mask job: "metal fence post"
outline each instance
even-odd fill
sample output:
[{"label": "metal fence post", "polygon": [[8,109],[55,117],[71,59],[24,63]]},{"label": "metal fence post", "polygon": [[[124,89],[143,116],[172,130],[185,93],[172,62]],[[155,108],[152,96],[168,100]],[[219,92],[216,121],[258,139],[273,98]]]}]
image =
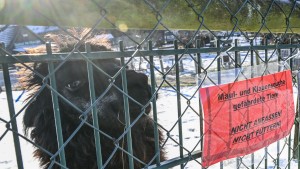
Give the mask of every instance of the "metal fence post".
[{"label": "metal fence post", "polygon": [[[150,62],[150,67],[151,85],[151,90],[152,96],[154,93],[154,97],[152,101],[153,111],[153,119],[156,123],[157,121],[157,112],[156,97],[155,93],[156,87],[155,75],[154,70],[154,63],[153,56],[149,56]],[[158,154],[156,158],[156,165],[159,166],[160,164],[160,160],[159,141],[158,130],[157,125],[154,125],[154,131],[155,147],[155,151]],[[153,41],[149,41],[148,43],[148,47],[149,51],[151,51],[153,47],[152,42]]]},{"label": "metal fence post", "polygon": [[[196,80],[199,86],[200,82],[199,83],[201,76],[202,61],[201,54],[199,51],[196,55],[197,57],[197,59],[198,65],[195,61],[195,72],[197,73],[198,77]],[[199,107],[199,118],[200,132],[200,136],[203,136],[204,132],[203,125],[203,118],[201,102],[200,97],[200,93],[199,95],[199,101],[198,99]],[[201,40],[199,39],[197,39],[196,44],[196,46],[198,49],[201,48]],[[201,139],[200,150],[202,153],[203,149],[203,137]],[[201,168],[204,168],[202,165]]]},{"label": "metal fence post", "polygon": [[217,64],[218,78],[218,84],[221,84],[221,71],[220,73],[221,69],[221,58],[220,53],[221,55],[220,49],[221,51],[220,44],[220,40],[217,40],[217,50],[218,48],[217,56],[218,56],[217,60]]},{"label": "metal fence post", "polygon": [[[10,116],[11,120],[11,126],[7,122],[6,127],[9,128],[11,127],[11,129],[13,132],[13,137],[15,149],[15,152],[17,161],[18,169],[23,169],[23,163],[21,150],[19,138],[17,134],[18,132],[17,121],[16,121],[14,105],[13,102],[14,102],[12,92],[11,82],[9,73],[8,64],[4,63],[2,65],[3,70],[3,74],[5,85],[7,100],[9,111]],[[4,43],[0,43],[0,48],[4,49],[5,48]],[[6,57],[4,53],[3,55],[1,51],[0,52],[0,57]]]},{"label": "metal fence post", "polygon": [[279,64],[282,59],[282,56],[281,49],[277,49],[278,53],[278,62]]},{"label": "metal fence post", "polygon": [[[201,73],[202,63],[201,53],[198,52],[196,55],[197,57],[196,62],[197,60],[198,64],[195,62],[195,71],[198,75],[199,74]],[[196,44],[197,49],[202,48],[200,47],[201,43],[201,40],[199,39],[197,39]]]},{"label": "metal fence post", "polygon": [[[267,62],[268,60],[268,50],[269,49],[265,48],[265,64],[269,63]],[[269,39],[265,38],[264,43],[265,43],[265,47],[269,46],[268,45],[268,40]]]},{"label": "metal fence post", "polygon": [[[291,146],[291,135],[292,135],[290,132],[288,139],[288,146]],[[292,72],[293,70],[293,59],[290,59],[290,68]],[[291,153],[291,148],[288,148],[288,159],[291,159],[291,155],[292,151]],[[290,48],[290,53],[292,57],[293,49],[294,48]],[[292,38],[290,38],[289,41],[290,44],[292,44]],[[288,169],[290,169],[290,162],[288,165]]]},{"label": "metal fence post", "polygon": [[[300,93],[299,95],[300,87],[300,70],[298,70],[297,75],[297,79],[298,95],[298,106],[297,104],[298,108],[298,110],[297,114],[298,112],[297,122],[298,125],[294,126],[298,128],[295,129],[295,132],[297,129],[298,133],[297,132],[295,136],[299,136],[298,137],[297,139],[298,139],[296,143],[297,143],[297,149],[295,149],[298,161],[298,169],[300,169],[300,149],[299,147],[300,143],[299,139],[300,141],[300,134],[299,125],[300,109]],[[296,138],[295,139],[296,141]]]},{"label": "metal fence post", "polygon": [[250,48],[251,46],[250,54],[250,58],[251,56],[250,61],[251,66],[254,66],[254,56],[253,43],[253,39],[250,40]]},{"label": "metal fence post", "polygon": [[[221,51],[220,45],[220,41],[218,38],[217,43],[217,50],[218,48],[217,56],[218,56],[217,60],[217,64],[218,78],[218,83],[216,84],[221,84],[221,55],[220,57],[221,52],[220,49]],[[223,162],[224,161],[220,162],[220,169],[223,169]]]},{"label": "metal fence post", "polygon": [[[291,71],[293,70],[293,58],[291,59],[289,59],[289,63]],[[293,48],[290,48],[290,57],[293,56]],[[289,42],[289,44],[292,45],[292,40],[290,37]]]},{"label": "metal fence post", "polygon": [[[180,70],[179,63],[180,61],[177,53],[175,56],[175,65],[176,81],[177,105],[178,124],[178,129],[179,141],[180,147],[179,145],[180,158],[183,158],[183,147],[182,149],[183,144],[182,127],[181,110],[181,103],[180,82],[180,78],[179,74]],[[176,39],[174,42],[174,49],[177,50],[178,48],[178,43]],[[184,167],[182,163],[181,165],[181,169],[185,168]]]},{"label": "metal fence post", "polygon": [[[234,53],[235,59],[234,58],[235,62],[235,75],[237,79],[238,70],[236,69],[241,67],[241,60],[239,51],[236,50]],[[235,39],[234,43],[235,47],[238,47],[238,39]]]},{"label": "metal fence post", "polygon": [[[52,88],[51,93],[52,98],[53,106],[55,121],[56,132],[57,136],[58,148],[60,160],[61,165],[66,167],[66,161],[64,147],[62,147],[64,142],[63,138],[62,127],[61,119],[60,115],[60,111],[58,101],[58,97],[56,93],[53,90],[57,90],[55,75],[54,68],[54,64],[55,63],[52,62],[48,63],[48,69],[50,77],[50,84]],[[51,44],[52,43],[48,42],[46,44],[47,55],[51,57],[52,53]],[[51,159],[51,160],[55,160],[52,156]]]},{"label": "metal fence post", "polygon": [[[264,155],[265,161],[264,159],[265,168],[269,167],[268,166],[268,162],[267,158],[268,152],[268,147],[266,147],[264,148],[265,154]],[[264,63],[267,64],[268,62],[267,63],[268,57],[268,49],[267,48],[263,51],[265,52],[265,58]],[[268,45],[268,40],[266,37],[264,40],[264,45],[267,47]]]},{"label": "metal fence post", "polygon": [[163,61],[161,56],[159,56],[159,59],[162,73],[164,74],[165,73]]},{"label": "metal fence post", "polygon": [[[126,68],[124,68],[125,64],[125,58],[123,57],[121,57],[121,64],[123,67],[123,69],[121,73],[122,79],[122,86],[124,94],[123,93],[124,107],[125,118],[126,124],[126,128],[130,127],[131,122],[130,121],[129,107],[128,94],[127,83],[126,72]],[[127,135],[126,133],[127,143],[127,149],[128,153],[133,155],[132,141],[131,130],[132,129],[129,129]],[[129,168],[132,169],[134,168],[133,156],[132,158],[129,154],[128,156],[129,164]],[[124,48],[123,41],[120,41],[119,44],[120,52],[124,52]]]},{"label": "metal fence post", "polygon": [[[98,169],[102,168],[102,161],[101,148],[100,139],[100,135],[98,131],[99,129],[99,125],[97,111],[96,106],[93,106],[92,110],[93,126],[95,127],[94,131],[95,143],[96,149],[96,153]],[[88,79],[89,83],[89,87],[91,104],[92,105],[95,101],[96,100],[94,82],[93,67],[91,63],[87,62]],[[91,52],[91,48],[90,44],[86,43],[85,50],[86,48],[87,55]]]}]

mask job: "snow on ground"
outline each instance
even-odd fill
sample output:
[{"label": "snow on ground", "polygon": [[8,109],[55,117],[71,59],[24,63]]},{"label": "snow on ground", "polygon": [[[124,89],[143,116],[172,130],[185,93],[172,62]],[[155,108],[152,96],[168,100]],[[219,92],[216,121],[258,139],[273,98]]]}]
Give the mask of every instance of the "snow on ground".
[{"label": "snow on ground", "polygon": [[[199,117],[198,113],[199,108],[198,93],[195,94],[197,87],[193,86],[191,87],[182,87],[181,92],[185,95],[181,97],[182,131],[183,145],[185,149],[183,154],[187,154],[187,151],[200,150],[200,142],[201,137],[200,132]],[[167,153],[169,159],[174,158],[179,156],[179,145],[175,142],[179,142],[178,122],[177,99],[176,92],[169,88],[161,88],[159,94],[159,98],[157,101],[157,106],[159,122],[164,128],[170,132],[171,139],[167,139],[165,146]],[[14,146],[11,132],[8,132],[0,142],[0,169],[16,169],[17,165],[15,157]],[[289,162],[291,163],[291,168],[296,168],[297,164],[293,160],[290,162],[288,158],[288,146],[285,145],[286,139],[282,139],[279,143],[273,143],[268,148],[268,169],[272,169],[275,165],[273,161],[278,153],[277,144],[281,145],[280,146],[279,152],[283,151],[280,156],[280,167],[284,169]],[[38,161],[32,157],[33,147],[31,144],[20,138],[22,152],[22,156],[25,169],[38,169]],[[1,107],[0,112],[0,117],[6,120],[9,120],[8,110],[6,98],[6,93],[2,92],[0,95],[0,103]],[[256,167],[261,162],[262,162],[258,168],[264,168],[264,157],[265,153],[264,148],[254,153],[255,160],[254,163]],[[223,162],[224,168],[227,169],[236,168],[237,164],[235,159],[231,159]],[[242,158],[242,164],[239,168],[246,168],[251,166],[251,155],[248,155]],[[201,165],[195,161],[191,161],[186,164],[184,168],[188,169],[201,168]],[[20,101],[15,102],[15,107],[17,113],[22,107],[22,103],[26,96],[23,96]],[[17,119],[19,130],[19,132],[23,134],[22,127],[22,123],[21,119],[24,113],[21,113]],[[4,123],[0,121],[0,133],[3,134],[6,128]],[[13,94],[15,99],[22,93],[16,90]],[[215,169],[220,168],[220,164],[216,164],[208,168],[211,169]],[[187,99],[191,100],[188,108]],[[197,159],[199,163],[202,160]],[[297,93],[295,89],[294,93]],[[177,169],[178,167],[173,167]],[[166,132],[164,132],[165,136]]]},{"label": "snow on ground", "polygon": [[[3,138],[4,139],[0,141],[0,168],[3,169],[18,169],[15,155],[14,144],[12,134],[12,132],[8,132]],[[26,169],[37,169],[39,168],[38,163],[39,162],[32,157],[33,150],[33,146],[22,138],[20,138],[20,141],[23,161],[24,167]],[[6,97],[6,93],[2,92],[1,94],[0,92],[0,117],[7,121],[11,120],[10,119],[9,114]],[[19,117],[18,115],[17,121],[18,129],[19,133],[24,134],[23,130],[22,121],[23,114],[22,113]],[[14,103],[15,107],[16,113],[21,109],[23,105],[22,103],[26,97],[23,96],[19,101]],[[0,121],[0,135],[2,136],[6,129],[5,124],[4,122]],[[14,100],[23,92],[21,91],[14,91],[13,94]]]}]

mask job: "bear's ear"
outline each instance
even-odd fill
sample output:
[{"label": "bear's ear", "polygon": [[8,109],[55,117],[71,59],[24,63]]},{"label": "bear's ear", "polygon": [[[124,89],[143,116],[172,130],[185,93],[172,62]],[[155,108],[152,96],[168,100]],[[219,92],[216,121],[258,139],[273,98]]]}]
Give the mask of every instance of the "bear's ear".
[{"label": "bear's ear", "polygon": [[39,105],[35,99],[33,102],[29,104],[25,111],[25,113],[23,117],[23,123],[25,128],[34,127],[34,122],[39,115],[38,114],[42,112],[41,108],[42,108],[40,104]]},{"label": "bear's ear", "polygon": [[28,106],[25,111],[25,113],[23,117],[23,122],[25,130],[26,130],[31,127],[35,127],[36,122],[40,121],[44,121],[45,112],[48,112],[52,110],[52,103],[50,95],[47,94],[49,93],[48,89],[43,89],[45,90],[41,92],[40,95],[35,98]]}]

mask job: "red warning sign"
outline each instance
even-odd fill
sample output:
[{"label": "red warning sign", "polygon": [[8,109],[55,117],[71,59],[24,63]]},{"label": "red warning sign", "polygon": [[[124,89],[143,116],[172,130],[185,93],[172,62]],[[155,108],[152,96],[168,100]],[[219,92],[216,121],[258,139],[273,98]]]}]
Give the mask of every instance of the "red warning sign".
[{"label": "red warning sign", "polygon": [[293,96],[291,72],[288,71],[281,72],[264,76],[236,82],[222,85],[209,87],[200,89],[200,95],[204,113],[204,141],[202,161],[203,166],[209,166],[223,160],[251,153],[268,145],[288,135],[294,123],[295,114]]}]

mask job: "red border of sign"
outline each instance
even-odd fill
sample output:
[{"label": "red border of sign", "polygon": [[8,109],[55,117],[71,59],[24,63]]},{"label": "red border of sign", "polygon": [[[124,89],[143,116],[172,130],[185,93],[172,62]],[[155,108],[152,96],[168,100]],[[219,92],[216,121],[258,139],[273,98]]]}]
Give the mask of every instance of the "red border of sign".
[{"label": "red border of sign", "polygon": [[292,78],[290,69],[282,72],[236,82],[222,85],[200,88],[200,95],[203,108],[204,118],[204,141],[202,161],[202,165],[206,167],[226,159],[246,155],[264,147],[288,135],[294,123],[295,113],[292,84]]}]

